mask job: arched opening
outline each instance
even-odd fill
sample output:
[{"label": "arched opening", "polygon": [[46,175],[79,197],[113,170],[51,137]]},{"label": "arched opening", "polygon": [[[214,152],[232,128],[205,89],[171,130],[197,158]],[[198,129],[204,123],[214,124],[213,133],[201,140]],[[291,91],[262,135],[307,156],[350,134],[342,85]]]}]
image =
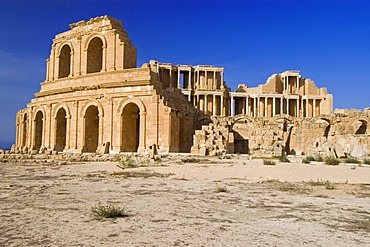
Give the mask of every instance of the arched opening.
[{"label": "arched opening", "polygon": [[65,149],[66,143],[66,130],[67,126],[66,111],[62,108],[58,110],[56,118],[56,137],[55,150],[58,151],[62,151]]},{"label": "arched opening", "polygon": [[97,107],[95,106],[89,106],[86,111],[85,116],[85,129],[84,134],[85,132],[84,142],[85,140],[84,151],[87,152],[95,152],[97,151],[99,135],[99,112]]},{"label": "arched opening", "polygon": [[103,52],[103,43],[101,39],[97,37],[94,37],[90,42],[88,46],[87,53],[87,73],[92,73],[99,72],[102,70]]},{"label": "arched opening", "polygon": [[40,111],[38,111],[36,115],[35,128],[35,144],[34,148],[35,150],[39,150],[40,149],[42,145],[43,129],[43,113]]},{"label": "arched opening", "polygon": [[357,130],[356,130],[355,134],[366,134],[367,128],[367,121],[363,120],[359,120],[358,122],[357,120],[356,126],[358,126]]},{"label": "arched opening", "polygon": [[26,146],[27,134],[27,114],[24,114],[23,120],[22,133],[22,139],[21,139],[22,141],[21,145],[22,147]]},{"label": "arched opening", "polygon": [[64,45],[61,50],[59,58],[59,78],[64,78],[69,76],[70,75],[71,59],[71,49],[69,45]]},{"label": "arched opening", "polygon": [[138,148],[139,144],[140,121],[140,114],[139,116],[140,111],[138,106],[134,103],[128,103],[124,108],[122,113],[121,124],[122,122],[121,135],[121,151],[128,152],[136,152]]}]

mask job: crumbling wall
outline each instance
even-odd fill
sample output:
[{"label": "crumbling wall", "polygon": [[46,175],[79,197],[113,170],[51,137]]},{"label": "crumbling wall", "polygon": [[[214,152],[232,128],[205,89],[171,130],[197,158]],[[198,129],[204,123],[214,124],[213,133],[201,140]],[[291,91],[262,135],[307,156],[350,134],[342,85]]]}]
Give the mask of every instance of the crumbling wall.
[{"label": "crumbling wall", "polygon": [[295,118],[288,115],[277,115],[273,118],[263,117],[256,118],[243,115],[238,115],[234,117],[216,117],[213,123],[202,127],[202,130],[196,131],[192,152],[203,155],[215,155],[222,152],[246,154],[252,154],[258,156],[279,156],[283,154],[334,156],[339,157],[343,157],[352,156],[356,157],[367,156],[370,154],[370,132],[367,126],[370,120],[370,115],[369,111],[362,112],[347,110],[328,115],[322,115],[312,118]]}]

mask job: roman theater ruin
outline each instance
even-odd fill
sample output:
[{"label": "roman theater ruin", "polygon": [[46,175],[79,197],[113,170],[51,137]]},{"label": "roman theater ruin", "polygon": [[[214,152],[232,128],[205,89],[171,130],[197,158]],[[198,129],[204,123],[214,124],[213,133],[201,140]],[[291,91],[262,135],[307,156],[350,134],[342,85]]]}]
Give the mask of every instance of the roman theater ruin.
[{"label": "roman theater ruin", "polygon": [[224,153],[234,153],[260,155],[303,154],[320,154],[338,156],[363,156],[369,154],[370,134],[367,128],[370,117],[370,109],[362,111],[347,109],[333,111],[333,96],[324,88],[317,88],[312,80],[303,78],[299,71],[291,70],[270,76],[265,84],[250,88],[241,83],[233,93],[224,80],[224,68],[206,65],[175,65],[152,60],[137,68],[136,50],[120,21],[108,16],[102,16],[79,22],[70,25],[70,30],[56,35],[52,44],[50,56],[47,60],[46,79],[41,84],[41,88],[25,109],[18,111],[16,118],[16,142],[14,149],[25,153],[29,152],[102,153],[143,152],[155,148],[159,153],[178,152],[190,152],[201,155],[218,155]]}]

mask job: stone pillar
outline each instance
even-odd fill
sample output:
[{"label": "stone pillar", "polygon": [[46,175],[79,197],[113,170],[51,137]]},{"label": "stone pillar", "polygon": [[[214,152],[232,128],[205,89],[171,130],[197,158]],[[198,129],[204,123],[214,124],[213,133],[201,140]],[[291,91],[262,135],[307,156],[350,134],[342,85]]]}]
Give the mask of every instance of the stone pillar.
[{"label": "stone pillar", "polygon": [[191,69],[189,70],[188,83],[188,89],[190,90],[192,88],[191,83]]},{"label": "stone pillar", "polygon": [[272,111],[272,116],[273,118],[276,114],[276,108],[275,110],[276,106],[276,101],[275,103],[276,99],[274,96],[272,99],[273,100]]},{"label": "stone pillar", "polygon": [[73,50],[72,50],[70,54],[70,59],[71,57],[70,64],[70,72],[69,77],[73,77],[74,75],[74,58],[75,54]]},{"label": "stone pillar", "polygon": [[102,68],[101,72],[107,71],[106,65],[107,63],[107,46],[106,44],[102,46],[103,50],[102,48],[103,51],[102,58],[103,56],[102,61]]},{"label": "stone pillar", "polygon": [[220,89],[224,89],[223,80],[224,75],[222,74],[224,73],[220,72],[221,79],[220,84]]},{"label": "stone pillar", "polygon": [[317,116],[316,115],[316,99],[313,99],[313,117]]},{"label": "stone pillar", "polygon": [[70,128],[71,122],[71,117],[72,116],[68,115],[66,117],[66,141],[65,150],[71,149],[70,148],[70,138],[71,132],[70,134],[71,126]]},{"label": "stone pillar", "polygon": [[249,106],[249,96],[247,95],[245,99],[245,102],[246,110],[245,114],[249,116],[250,115]]},{"label": "stone pillar", "polygon": [[268,98],[267,97],[263,98],[265,99],[264,102],[264,112],[263,116],[267,117],[268,115],[268,104],[267,106],[268,102]]},{"label": "stone pillar", "polygon": [[208,101],[207,103],[208,99],[207,100],[208,95],[206,93],[204,96],[204,112],[207,113],[208,109],[207,110]]},{"label": "stone pillar", "polygon": [[223,108],[224,110],[223,103],[224,103],[223,100],[223,95],[219,96],[221,97],[220,102],[220,115],[223,116],[225,115],[224,112]]},{"label": "stone pillar", "polygon": [[254,96],[253,101],[253,116],[256,117],[257,115],[256,99]]},{"label": "stone pillar", "polygon": [[169,71],[169,76],[170,78],[169,81],[170,79],[169,83],[169,87],[172,88],[172,68],[170,68]]},{"label": "stone pillar", "polygon": [[280,97],[280,114],[283,114],[283,108],[284,98],[282,97]]},{"label": "stone pillar", "polygon": [[231,107],[230,111],[231,109],[231,116],[235,116],[235,109],[234,98],[235,97],[231,96],[230,109]]},{"label": "stone pillar", "polygon": [[298,118],[299,116],[300,111],[299,108],[300,105],[299,104],[299,99],[297,99],[297,103],[296,108],[297,106],[296,112]]},{"label": "stone pillar", "polygon": [[306,116],[308,119],[309,115],[309,100],[310,99],[306,98]]},{"label": "stone pillar", "polygon": [[260,98],[258,95],[257,102],[257,115],[259,118],[261,114],[260,111]]},{"label": "stone pillar", "polygon": [[140,117],[140,122],[139,139],[139,143],[138,152],[141,152],[145,150],[146,146],[146,112],[141,112],[139,113]]},{"label": "stone pillar", "polygon": [[212,115],[216,115],[216,99],[214,94],[212,95],[213,97],[212,111]]},{"label": "stone pillar", "polygon": [[180,80],[180,69],[178,69],[177,73],[178,71],[177,80],[177,88],[180,89],[181,89]]},{"label": "stone pillar", "polygon": [[289,115],[290,115],[289,112],[290,114],[289,109],[289,98],[287,98],[286,101],[286,114]]},{"label": "stone pillar", "polygon": [[213,74],[213,84],[212,82],[213,86],[214,91],[217,87],[216,80],[216,71],[214,71]]}]

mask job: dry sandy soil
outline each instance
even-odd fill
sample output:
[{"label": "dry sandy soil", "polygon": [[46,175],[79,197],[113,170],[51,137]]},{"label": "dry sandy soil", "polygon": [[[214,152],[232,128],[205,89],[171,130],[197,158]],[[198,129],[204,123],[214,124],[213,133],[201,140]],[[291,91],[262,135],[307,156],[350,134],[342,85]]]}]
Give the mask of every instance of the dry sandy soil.
[{"label": "dry sandy soil", "polygon": [[[124,169],[117,167],[118,162],[72,163],[65,164],[45,163],[0,163],[0,246],[370,246],[370,167],[352,167],[347,165],[329,166],[323,164],[279,163],[275,166],[264,166],[261,160],[250,160],[246,157],[235,157],[231,159],[201,158],[193,163],[180,161],[181,156],[173,156],[159,163],[159,166]],[[92,219],[91,208],[100,204],[125,207],[128,217],[104,220]]]}]

